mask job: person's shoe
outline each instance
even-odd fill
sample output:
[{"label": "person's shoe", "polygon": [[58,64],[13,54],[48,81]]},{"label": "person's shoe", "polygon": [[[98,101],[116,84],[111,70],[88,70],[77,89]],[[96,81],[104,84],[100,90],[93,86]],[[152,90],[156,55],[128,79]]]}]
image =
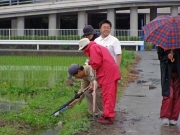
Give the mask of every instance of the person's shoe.
[{"label": "person's shoe", "polygon": [[164,126],[169,126],[169,119],[167,118],[161,118],[161,125]]},{"label": "person's shoe", "polygon": [[169,123],[170,126],[174,126],[177,125],[177,121],[173,120],[170,120]]},{"label": "person's shoe", "polygon": [[106,118],[102,117],[102,118],[97,119],[97,123],[98,122],[102,124],[111,124],[112,125],[113,124],[113,120],[110,118]]}]

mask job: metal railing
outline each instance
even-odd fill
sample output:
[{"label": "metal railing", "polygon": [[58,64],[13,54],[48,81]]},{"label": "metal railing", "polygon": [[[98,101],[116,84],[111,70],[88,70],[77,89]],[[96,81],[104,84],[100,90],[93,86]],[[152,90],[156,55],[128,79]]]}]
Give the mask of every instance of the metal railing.
[{"label": "metal railing", "polygon": [[29,4],[39,3],[52,2],[67,1],[69,0],[0,0],[0,6],[10,6],[14,5]]},{"label": "metal railing", "polygon": [[9,6],[16,5],[27,4],[34,3],[34,0],[0,0],[0,6]]},{"label": "metal railing", "polygon": [[[0,40],[77,40],[81,39],[83,34],[83,30],[81,29],[21,29],[23,30],[17,29],[0,29]],[[111,34],[118,38],[119,40],[124,41],[136,41],[141,40],[143,39],[139,39],[143,36],[143,31],[141,30],[126,30],[112,29],[111,32]],[[100,30],[96,29],[97,32]]]}]

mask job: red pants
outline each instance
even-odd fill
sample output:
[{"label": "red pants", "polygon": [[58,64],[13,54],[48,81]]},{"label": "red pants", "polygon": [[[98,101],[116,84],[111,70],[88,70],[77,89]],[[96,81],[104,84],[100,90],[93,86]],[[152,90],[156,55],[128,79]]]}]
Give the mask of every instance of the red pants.
[{"label": "red pants", "polygon": [[115,116],[115,112],[114,112],[116,101],[117,88],[118,86],[118,81],[114,81],[116,82],[107,83],[109,84],[104,84],[101,86],[102,92],[103,105],[104,105],[103,117],[105,117],[114,118]]},{"label": "red pants", "polygon": [[160,114],[160,118],[164,118],[163,117],[170,119],[168,120],[175,120],[177,121],[179,116],[180,108],[180,79],[176,73],[174,73],[171,75],[170,86],[170,96],[168,97],[163,97],[162,102],[161,110]]}]

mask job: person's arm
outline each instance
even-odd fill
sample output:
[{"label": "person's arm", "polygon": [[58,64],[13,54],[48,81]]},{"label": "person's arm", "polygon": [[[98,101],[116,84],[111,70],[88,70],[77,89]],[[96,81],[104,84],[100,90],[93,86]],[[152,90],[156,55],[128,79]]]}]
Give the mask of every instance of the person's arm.
[{"label": "person's arm", "polygon": [[122,55],[121,54],[117,54],[116,57],[117,64],[119,68],[120,68],[122,57]]},{"label": "person's arm", "polygon": [[114,48],[114,52],[116,55],[116,62],[119,68],[120,68],[121,63],[122,59],[122,53],[121,46],[119,40],[116,40],[113,44]]},{"label": "person's arm", "polygon": [[[82,79],[81,82],[81,89],[77,92],[79,93],[83,91],[90,83],[91,82],[86,81],[88,80]],[[84,95],[83,93],[80,97],[80,98],[74,100],[74,101],[67,106],[70,108],[72,108],[78,101],[79,103],[79,105],[84,97]]]},{"label": "person's arm", "polygon": [[165,53],[164,49],[158,46],[157,45],[157,50],[158,58],[160,61],[160,62],[164,63],[168,63],[169,59],[168,58],[168,53]]}]

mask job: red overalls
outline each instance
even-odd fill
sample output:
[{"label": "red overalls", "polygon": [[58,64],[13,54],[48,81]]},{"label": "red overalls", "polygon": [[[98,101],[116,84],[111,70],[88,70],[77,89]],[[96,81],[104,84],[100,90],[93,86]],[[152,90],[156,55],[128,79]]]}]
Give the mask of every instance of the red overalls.
[{"label": "red overalls", "polygon": [[102,89],[102,96],[104,108],[103,115],[105,117],[114,118],[115,114],[114,112],[116,100],[117,89],[118,85],[118,81],[121,77],[119,69],[116,63],[111,55],[107,49],[107,48],[104,47],[99,45],[92,41],[91,41],[89,45],[85,48],[84,53],[86,55],[90,57],[90,59],[88,63],[95,71],[96,69],[96,74],[97,80]]}]

